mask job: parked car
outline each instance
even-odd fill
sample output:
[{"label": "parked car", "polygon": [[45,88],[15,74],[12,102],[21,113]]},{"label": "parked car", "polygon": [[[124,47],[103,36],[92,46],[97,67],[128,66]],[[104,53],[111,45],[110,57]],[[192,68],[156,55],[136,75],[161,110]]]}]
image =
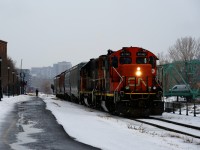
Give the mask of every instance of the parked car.
[{"label": "parked car", "polygon": [[181,85],[176,85],[172,87],[174,88],[168,90],[171,92],[190,92],[190,86],[188,85],[183,84]]}]

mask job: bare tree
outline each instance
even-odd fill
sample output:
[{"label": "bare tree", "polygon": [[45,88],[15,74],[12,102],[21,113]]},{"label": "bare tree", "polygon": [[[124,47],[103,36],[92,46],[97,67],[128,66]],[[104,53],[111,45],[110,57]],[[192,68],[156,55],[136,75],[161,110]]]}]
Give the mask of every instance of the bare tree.
[{"label": "bare tree", "polygon": [[15,63],[12,58],[8,56],[7,59],[7,66],[9,66],[11,70],[16,70],[15,67]]},{"label": "bare tree", "polygon": [[197,41],[197,59],[200,60],[200,37]]},{"label": "bare tree", "polygon": [[[171,59],[173,63],[174,61],[174,66],[182,76],[184,79],[186,83],[190,84],[191,87],[196,87],[198,82],[199,71],[198,70],[200,69],[194,69],[200,66],[198,66],[198,65],[194,67],[190,67],[191,63],[190,65],[191,60],[193,60],[200,59],[200,37],[197,41],[195,38],[189,37],[182,37],[184,38],[177,39],[176,43],[172,46],[171,46],[168,51]],[[174,75],[173,77],[175,80],[176,75]],[[178,80],[179,79],[176,79],[176,83]]]},{"label": "bare tree", "polygon": [[170,63],[170,58],[168,54],[164,54],[164,52],[160,52],[162,53],[158,53],[158,55],[157,55],[159,59],[159,65],[161,65],[165,64]]},{"label": "bare tree", "polygon": [[46,81],[43,82],[42,86],[42,90],[43,90],[46,95],[47,93],[47,97],[49,93],[50,95],[52,93],[51,88],[51,83],[50,82],[46,80]]},{"label": "bare tree", "polygon": [[189,37],[185,37],[183,38],[177,39],[176,43],[172,46],[170,47],[168,52],[169,52],[170,57],[172,60],[173,61],[187,61],[195,59],[197,59],[197,58],[200,54],[200,42],[199,42],[200,40],[195,40],[195,38]]},{"label": "bare tree", "polygon": [[[6,93],[7,92],[6,89],[7,91],[8,81],[8,75],[10,77],[10,81],[11,81],[12,73],[12,71],[16,72],[15,63],[11,57],[7,56],[6,65],[7,66],[3,66],[2,71],[3,69],[3,75],[2,76],[3,82],[2,86],[3,88],[3,92]],[[9,66],[9,70],[8,72],[8,68]]]}]

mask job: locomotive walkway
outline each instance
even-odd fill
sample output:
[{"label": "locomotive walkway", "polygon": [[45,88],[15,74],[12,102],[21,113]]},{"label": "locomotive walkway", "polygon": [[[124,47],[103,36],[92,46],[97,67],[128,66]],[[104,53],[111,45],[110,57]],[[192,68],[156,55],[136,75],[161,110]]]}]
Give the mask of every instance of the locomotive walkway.
[{"label": "locomotive walkway", "polygon": [[62,126],[58,124],[55,118],[50,111],[45,109],[47,105],[40,98],[36,97],[32,97],[33,100],[20,103],[16,105],[14,110],[8,115],[6,120],[1,128],[0,137],[0,150],[9,150],[13,149],[18,150],[36,149],[37,150],[75,150],[96,150],[97,148],[81,143],[76,141],[65,132]]}]

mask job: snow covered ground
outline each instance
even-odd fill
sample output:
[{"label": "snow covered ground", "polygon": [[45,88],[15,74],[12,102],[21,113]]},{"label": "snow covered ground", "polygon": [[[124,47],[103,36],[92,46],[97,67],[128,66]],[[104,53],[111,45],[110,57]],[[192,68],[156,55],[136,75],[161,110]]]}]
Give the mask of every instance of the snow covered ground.
[{"label": "snow covered ground", "polygon": [[[51,110],[55,116],[57,120],[64,128],[67,133],[78,141],[106,150],[130,150],[134,149],[141,150],[147,150],[151,149],[158,150],[196,150],[200,149],[200,140],[179,134],[174,133],[166,131],[147,125],[145,125],[135,121],[111,115],[107,113],[98,111],[87,107],[64,101],[59,100],[52,96],[40,95],[41,98],[43,98],[47,105],[47,109]],[[29,100],[29,96],[24,95],[22,96],[12,97],[8,98],[4,98],[2,102],[0,102],[0,126],[2,120],[6,118],[6,114],[13,109],[14,104],[20,101]],[[185,120],[189,123],[195,124],[199,126],[200,121],[200,117],[196,117],[181,115],[165,114],[168,118],[172,117],[175,121],[178,120]]]},{"label": "snow covered ground", "polygon": [[[118,150],[124,149],[129,150],[136,148],[140,150],[147,150],[152,149],[156,150],[183,149],[200,149],[200,141],[195,139],[178,134],[173,133],[161,130],[157,128],[146,125],[127,119],[119,117],[113,116],[107,113],[97,111],[87,107],[64,101],[57,100],[53,96],[52,98],[43,96],[44,100],[47,104],[47,109],[51,110],[57,119],[60,124],[62,124],[66,132],[77,140],[103,149]],[[192,123],[194,117],[193,117],[187,120]],[[197,118],[199,122],[200,122],[200,118]],[[195,120],[196,123],[196,117]]]},{"label": "snow covered ground", "polygon": [[6,119],[6,115],[12,110],[15,104],[16,103],[20,102],[27,101],[29,100],[30,96],[26,95],[19,95],[21,96],[16,96],[14,97],[10,96],[9,98],[5,96],[4,97],[2,100],[1,102],[0,100],[0,127],[1,125],[1,121],[2,123],[3,119]]}]

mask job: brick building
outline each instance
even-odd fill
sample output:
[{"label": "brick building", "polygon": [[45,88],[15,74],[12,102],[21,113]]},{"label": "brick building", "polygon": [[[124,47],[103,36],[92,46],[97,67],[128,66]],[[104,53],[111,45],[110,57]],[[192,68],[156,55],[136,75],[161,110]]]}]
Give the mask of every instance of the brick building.
[{"label": "brick building", "polygon": [[7,42],[5,41],[0,40],[0,56],[2,61],[1,62],[1,77],[0,79],[2,83],[2,87],[5,88],[7,83],[7,81],[5,81],[7,78]]}]

